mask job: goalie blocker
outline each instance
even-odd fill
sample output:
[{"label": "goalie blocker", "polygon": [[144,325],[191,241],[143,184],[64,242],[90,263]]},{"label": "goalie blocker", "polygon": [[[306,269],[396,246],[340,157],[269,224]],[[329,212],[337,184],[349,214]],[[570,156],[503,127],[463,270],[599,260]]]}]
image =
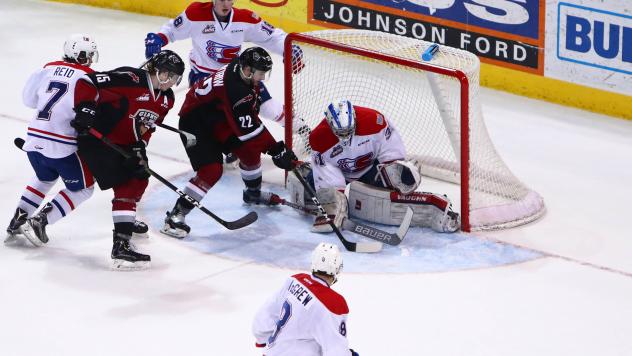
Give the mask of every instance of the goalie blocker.
[{"label": "goalie blocker", "polygon": [[460,229],[460,218],[459,214],[451,210],[451,203],[447,197],[425,192],[413,192],[409,194],[402,194],[396,191],[372,186],[357,181],[350,183],[349,198],[349,216],[372,222],[389,225],[400,225],[409,206],[413,211],[411,226],[428,227],[438,232],[454,232]]}]

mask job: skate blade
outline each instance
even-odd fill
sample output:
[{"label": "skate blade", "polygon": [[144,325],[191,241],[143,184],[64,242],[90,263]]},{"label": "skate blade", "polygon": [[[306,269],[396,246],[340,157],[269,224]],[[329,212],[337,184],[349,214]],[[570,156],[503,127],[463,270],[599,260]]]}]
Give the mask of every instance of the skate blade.
[{"label": "skate blade", "polygon": [[19,233],[8,233],[5,239],[4,240],[4,244],[10,244],[18,240],[19,238],[19,236],[23,236],[22,234],[18,232]]},{"label": "skate blade", "polygon": [[132,262],[120,259],[112,259],[111,270],[122,271],[126,271],[143,270],[151,268],[151,261],[144,261]]},{"label": "skate blade", "polygon": [[36,247],[40,247],[44,244],[43,243],[35,234],[32,229],[29,223],[24,223],[19,229],[23,236]]},{"label": "skate blade", "polygon": [[133,238],[148,239],[149,237],[148,233],[133,233],[132,235],[132,239]]},{"label": "skate blade", "polygon": [[159,231],[162,233],[168,236],[173,237],[179,239],[183,239],[189,234],[185,231],[180,229],[173,229],[167,225],[166,225]]}]

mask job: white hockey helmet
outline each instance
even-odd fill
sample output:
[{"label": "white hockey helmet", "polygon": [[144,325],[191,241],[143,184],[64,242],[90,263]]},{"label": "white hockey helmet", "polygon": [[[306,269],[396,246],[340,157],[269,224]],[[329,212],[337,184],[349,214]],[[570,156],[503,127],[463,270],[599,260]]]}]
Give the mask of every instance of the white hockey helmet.
[{"label": "white hockey helmet", "polygon": [[343,99],[329,104],[325,113],[326,119],[333,132],[339,139],[343,145],[348,145],[355,131],[356,123],[356,117],[354,108],[350,101]]},{"label": "white hockey helmet", "polygon": [[311,267],[312,273],[323,273],[333,277],[333,282],[337,281],[337,276],[341,271],[343,266],[342,257],[339,248],[335,245],[328,243],[321,242],[314,250],[312,253],[312,260]]},{"label": "white hockey helmet", "polygon": [[90,64],[98,62],[98,52],[96,43],[91,36],[83,34],[71,34],[64,43],[64,59],[73,60],[78,63],[83,65],[90,66]]}]

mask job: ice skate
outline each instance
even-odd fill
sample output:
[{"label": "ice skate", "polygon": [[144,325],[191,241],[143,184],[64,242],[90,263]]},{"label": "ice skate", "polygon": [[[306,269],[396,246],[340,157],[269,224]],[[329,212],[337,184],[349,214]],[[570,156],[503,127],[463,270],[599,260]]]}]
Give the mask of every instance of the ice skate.
[{"label": "ice skate", "polygon": [[26,223],[21,226],[20,229],[22,233],[34,246],[39,247],[48,242],[49,240],[46,231],[46,227],[48,223],[47,217],[47,213],[51,211],[53,208],[52,204],[48,203],[32,218],[27,219]]},{"label": "ice skate", "polygon": [[185,214],[179,208],[177,204],[171,211],[166,213],[165,223],[163,227],[160,232],[166,235],[180,239],[184,238],[188,235],[190,231],[190,227],[185,223]]},{"label": "ice skate", "polygon": [[112,261],[112,269],[117,270],[136,270],[149,268],[151,259],[149,255],[143,254],[135,251],[129,240],[130,236],[115,232],[114,233],[114,241],[111,255]]},{"label": "ice skate", "polygon": [[243,201],[247,204],[261,204],[269,206],[274,206],[279,204],[280,197],[273,193],[267,191],[244,189],[243,192]]},{"label": "ice skate", "polygon": [[149,229],[147,224],[141,221],[137,220],[135,220],[133,229],[133,233],[132,237],[135,238],[148,238],[148,229]]},{"label": "ice skate", "polygon": [[27,212],[20,208],[16,208],[14,215],[10,222],[9,226],[7,228],[7,235],[3,243],[9,243],[15,241],[19,235],[23,235],[22,234],[20,227],[26,223],[28,214]]}]

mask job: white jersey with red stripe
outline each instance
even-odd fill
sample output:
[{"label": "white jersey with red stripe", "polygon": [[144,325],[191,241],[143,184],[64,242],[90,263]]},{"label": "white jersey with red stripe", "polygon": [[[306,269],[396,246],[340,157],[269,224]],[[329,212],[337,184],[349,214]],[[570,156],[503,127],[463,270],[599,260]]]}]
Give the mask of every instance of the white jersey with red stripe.
[{"label": "white jersey with red stripe", "polygon": [[345,299],[339,294],[333,290],[322,280],[317,277],[306,274],[297,274],[287,279],[282,288],[259,309],[253,324],[253,333],[259,345],[267,344],[265,351],[265,356],[299,355],[304,356],[347,356],[351,355],[346,337],[347,333],[347,316],[349,311]]},{"label": "white jersey with red stripe", "polygon": [[172,42],[188,38],[192,38],[192,49],[190,55],[191,67],[203,72],[211,73],[216,71],[239,55],[243,43],[247,41],[261,46],[277,54],[282,55],[286,33],[263,20],[256,14],[250,10],[233,8],[228,17],[228,22],[219,22],[213,12],[213,4],[209,2],[193,2],[179,16],[163,25],[159,33],[163,39]]},{"label": "white jersey with red stripe", "polygon": [[354,106],[356,117],[356,129],[348,146],[341,144],[324,118],[313,130],[308,138],[313,151],[311,159],[315,189],[328,188],[335,188],[343,191],[348,182],[358,179],[368,172],[376,161],[382,163],[404,159],[406,155],[405,146],[396,128],[379,112],[369,108]]},{"label": "white jersey with red stripe", "polygon": [[93,72],[89,67],[63,61],[55,61],[47,64],[42,68],[33,73],[29,78],[23,90],[23,101],[25,105],[36,110],[35,114],[28,126],[27,136],[23,150],[39,152],[48,158],[64,158],[77,151],[76,130],[68,124],[75,117],[74,106],[75,88],[77,81],[87,73]]}]

